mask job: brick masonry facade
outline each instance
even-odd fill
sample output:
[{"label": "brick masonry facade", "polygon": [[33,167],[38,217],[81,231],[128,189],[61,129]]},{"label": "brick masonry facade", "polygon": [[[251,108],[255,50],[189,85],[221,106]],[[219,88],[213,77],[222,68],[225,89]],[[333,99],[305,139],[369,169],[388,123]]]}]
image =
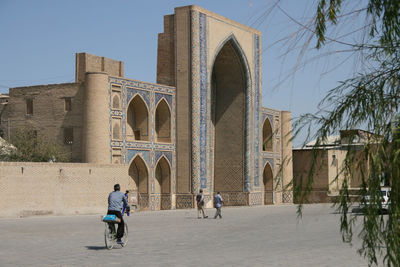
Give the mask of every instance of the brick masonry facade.
[{"label": "brick masonry facade", "polygon": [[[290,137],[291,130],[290,113],[262,107],[261,32],[196,6],[175,8],[175,13],[164,17],[164,32],[158,35],[157,84],[124,78],[124,62],[82,53],[76,55],[76,83],[35,86],[10,89],[9,101],[1,111],[1,129],[5,136],[12,137],[16,129],[25,126],[33,127],[39,134],[55,140],[70,149],[72,161],[93,164],[109,164],[129,177],[127,186],[140,209],[156,210],[195,207],[194,197],[200,188],[205,192],[208,207],[212,207],[212,196],[217,191],[221,191],[227,205],[256,205],[292,202],[291,191],[287,186],[292,178],[291,148]],[[73,142],[65,144],[65,128],[73,128]],[[264,144],[270,136],[272,147],[265,149]],[[33,101],[33,113],[29,109],[29,98]],[[226,62],[230,62],[230,68],[225,67]]]}]

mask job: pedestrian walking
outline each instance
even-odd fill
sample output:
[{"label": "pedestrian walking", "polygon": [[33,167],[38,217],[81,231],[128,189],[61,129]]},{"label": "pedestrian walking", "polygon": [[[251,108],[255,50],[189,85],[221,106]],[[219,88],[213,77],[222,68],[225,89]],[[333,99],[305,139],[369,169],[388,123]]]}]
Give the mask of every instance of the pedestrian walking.
[{"label": "pedestrian walking", "polygon": [[204,198],[203,191],[201,188],[199,191],[199,194],[197,194],[196,199],[198,211],[198,219],[202,218],[200,216],[202,212],[203,218],[208,218],[209,217],[205,215],[204,206]]},{"label": "pedestrian walking", "polygon": [[220,192],[217,192],[217,195],[215,195],[214,200],[214,206],[216,209],[216,213],[214,217],[215,220],[218,216],[221,218],[222,218],[221,211],[221,209],[223,205],[223,199],[221,195],[220,196]]}]

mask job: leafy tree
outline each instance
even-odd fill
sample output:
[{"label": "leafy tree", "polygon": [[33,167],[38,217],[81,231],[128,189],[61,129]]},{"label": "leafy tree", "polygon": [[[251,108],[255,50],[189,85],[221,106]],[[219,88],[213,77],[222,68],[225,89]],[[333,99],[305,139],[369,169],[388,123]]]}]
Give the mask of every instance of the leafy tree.
[{"label": "leafy tree", "polygon": [[[400,0],[378,0],[358,1],[350,10],[348,5],[351,0],[319,0],[314,20],[309,24],[301,26],[304,30],[310,32],[316,39],[316,48],[320,49],[328,44],[338,44],[347,47],[347,51],[359,53],[359,58],[363,65],[362,69],[352,77],[341,82],[339,86],[330,90],[324,100],[320,102],[318,112],[314,114],[304,114],[294,124],[294,137],[304,130],[309,131],[308,139],[316,139],[316,146],[322,144],[327,137],[336,133],[340,129],[350,129],[363,128],[376,134],[375,138],[371,138],[365,143],[361,154],[352,146],[348,146],[347,155],[340,173],[344,176],[341,193],[335,206],[341,214],[340,223],[343,241],[351,242],[355,220],[362,219],[362,229],[358,236],[363,240],[359,253],[368,259],[369,265],[378,264],[381,258],[387,266],[400,266],[400,118],[399,114],[400,100]],[[370,203],[364,211],[364,216],[360,218],[348,214],[354,202],[349,193],[351,181],[356,173],[361,173],[362,183],[360,201],[365,202],[366,194],[370,195]],[[343,38],[330,37],[329,34],[351,16],[365,19],[363,26],[342,36]],[[301,202],[307,202],[307,194],[311,191],[316,164],[312,164],[305,188],[295,187],[295,197]],[[390,204],[387,216],[381,213],[381,183],[385,183],[391,186]],[[314,152],[313,163],[317,160],[318,153]],[[349,36],[353,36],[356,41],[348,42]],[[361,162],[368,163],[368,172]],[[315,134],[312,129],[317,129]],[[298,211],[301,212],[301,204]]]},{"label": "leafy tree", "polygon": [[68,154],[63,147],[55,143],[50,141],[43,138],[38,137],[36,133],[33,129],[27,128],[17,130],[11,141],[12,147],[8,144],[4,143],[0,149],[0,161],[27,162],[50,162],[56,161],[65,162],[69,161]]}]

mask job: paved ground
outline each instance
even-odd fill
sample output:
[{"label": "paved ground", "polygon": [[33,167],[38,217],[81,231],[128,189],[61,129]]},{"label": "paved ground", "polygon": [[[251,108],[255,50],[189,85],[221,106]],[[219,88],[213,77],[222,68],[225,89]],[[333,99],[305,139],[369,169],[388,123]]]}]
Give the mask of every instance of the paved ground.
[{"label": "paved ground", "polygon": [[[296,205],[234,208],[223,208],[223,219],[197,219],[196,210],[185,210],[136,213],[127,218],[130,233],[128,247],[109,250],[105,249],[103,236],[104,226],[99,215],[84,216],[37,217],[18,219],[0,219],[0,266],[139,266],[143,265],[150,266],[353,266],[367,266],[366,261],[359,256],[356,251],[360,243],[357,239],[353,247],[342,243],[338,228],[339,215],[335,214],[329,205],[307,205],[302,220],[298,221],[296,217]],[[206,211],[211,218],[214,214],[214,208]]]}]

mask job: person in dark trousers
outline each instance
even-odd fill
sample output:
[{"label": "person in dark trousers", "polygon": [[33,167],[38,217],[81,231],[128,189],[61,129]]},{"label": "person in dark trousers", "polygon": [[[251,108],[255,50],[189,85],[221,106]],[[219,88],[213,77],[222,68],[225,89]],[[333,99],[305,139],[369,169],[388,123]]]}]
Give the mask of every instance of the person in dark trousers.
[{"label": "person in dark trousers", "polygon": [[214,217],[215,220],[218,216],[221,218],[222,218],[221,211],[221,209],[223,205],[223,200],[221,194],[220,196],[220,192],[218,192],[216,196],[215,194],[214,201],[214,206],[216,209],[216,213]]},{"label": "person in dark trousers", "polygon": [[114,215],[121,220],[118,224],[117,235],[117,241],[118,245],[123,243],[121,239],[123,237],[124,233],[124,221],[121,212],[124,206],[124,205],[128,205],[127,201],[124,195],[120,190],[120,185],[115,183],[114,187],[114,191],[109,194],[108,201],[108,210],[107,214]]},{"label": "person in dark trousers", "polygon": [[[123,211],[122,213],[126,212],[127,216],[130,216],[130,206],[128,205],[124,205],[123,207]],[[128,204],[129,202],[129,190],[126,190],[126,191],[124,195],[127,202]]]},{"label": "person in dark trousers", "polygon": [[208,218],[209,217],[205,215],[204,206],[204,199],[203,190],[201,189],[200,188],[199,193],[196,197],[197,206],[198,210],[198,219],[202,218],[200,216],[202,212],[203,218]]}]

